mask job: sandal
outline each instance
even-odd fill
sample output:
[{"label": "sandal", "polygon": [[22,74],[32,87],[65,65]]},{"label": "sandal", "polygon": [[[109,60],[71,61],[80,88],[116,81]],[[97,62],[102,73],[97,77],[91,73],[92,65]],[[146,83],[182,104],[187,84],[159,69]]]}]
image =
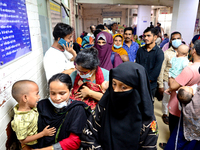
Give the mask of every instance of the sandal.
[{"label": "sandal", "polygon": [[165,114],[163,114],[162,117],[163,122],[168,125],[169,125],[169,117]]},{"label": "sandal", "polygon": [[159,147],[163,149],[165,149],[166,145],[168,144],[166,143],[159,143]]}]

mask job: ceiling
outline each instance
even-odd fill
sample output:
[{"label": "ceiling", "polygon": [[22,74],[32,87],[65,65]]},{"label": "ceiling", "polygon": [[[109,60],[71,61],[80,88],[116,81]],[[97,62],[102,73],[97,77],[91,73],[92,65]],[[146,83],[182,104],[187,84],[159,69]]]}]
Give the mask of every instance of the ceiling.
[{"label": "ceiling", "polygon": [[104,7],[102,6],[107,6],[109,4],[112,6],[118,6],[120,3],[120,7],[123,6],[127,8],[128,7],[129,7],[133,8],[129,5],[145,5],[162,6],[166,6],[173,7],[173,1],[175,0],[76,0],[76,3],[86,4],[90,4],[89,6],[85,5],[85,7],[90,7],[95,4],[98,4],[99,7],[98,8],[101,6]]},{"label": "ceiling", "polygon": [[[94,4],[82,3],[81,6],[85,9],[94,9],[98,8],[107,9],[125,9],[123,8],[137,9],[138,7],[138,5],[125,5],[119,4],[121,5],[117,4]],[[156,6],[152,5],[152,9],[161,8],[166,6]]]}]

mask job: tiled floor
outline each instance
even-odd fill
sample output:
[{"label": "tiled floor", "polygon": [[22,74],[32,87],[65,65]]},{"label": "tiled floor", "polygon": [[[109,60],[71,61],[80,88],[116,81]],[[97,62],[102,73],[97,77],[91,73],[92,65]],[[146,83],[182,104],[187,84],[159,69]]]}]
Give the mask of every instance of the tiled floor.
[{"label": "tiled floor", "polygon": [[165,144],[168,140],[169,136],[169,126],[163,123],[161,116],[162,118],[162,101],[158,102],[160,101],[155,100],[154,105],[154,113],[156,117],[158,124],[159,136],[157,144],[158,150],[163,150],[159,147],[159,143],[161,142],[165,142]]}]

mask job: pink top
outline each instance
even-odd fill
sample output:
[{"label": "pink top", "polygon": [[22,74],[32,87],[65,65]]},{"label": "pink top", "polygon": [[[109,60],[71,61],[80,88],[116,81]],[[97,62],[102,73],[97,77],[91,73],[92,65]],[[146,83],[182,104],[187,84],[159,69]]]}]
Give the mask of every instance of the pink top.
[{"label": "pink top", "polygon": [[162,49],[164,53],[168,48],[169,50],[169,42],[165,44]]},{"label": "pink top", "polygon": [[[200,85],[200,75],[198,70],[200,66],[200,62],[195,62],[195,63],[191,65],[184,68],[183,71],[174,79],[182,86],[191,86],[195,84]],[[171,94],[170,99],[168,104],[169,112],[173,115],[180,117],[180,113],[181,113],[178,107],[178,101],[176,91],[172,91]]]}]

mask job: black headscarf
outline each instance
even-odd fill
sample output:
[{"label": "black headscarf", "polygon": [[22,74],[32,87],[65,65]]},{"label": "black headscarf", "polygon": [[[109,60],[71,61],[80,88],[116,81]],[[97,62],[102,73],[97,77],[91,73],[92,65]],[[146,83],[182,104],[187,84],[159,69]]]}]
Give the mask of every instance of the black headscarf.
[{"label": "black headscarf", "polygon": [[[105,112],[102,116],[101,126],[101,130],[99,131],[100,141],[103,149],[108,150],[122,150],[138,149],[139,142],[140,136],[140,131],[142,126],[142,122],[150,119],[154,116],[153,109],[153,105],[151,93],[149,80],[146,72],[144,68],[140,65],[136,63],[130,62],[125,62],[110,71],[109,83],[109,87],[108,89],[100,101],[99,105],[105,108]],[[112,85],[112,79],[114,78],[133,88],[132,90],[124,92],[114,92]]]},{"label": "black headscarf", "polygon": [[55,107],[50,103],[49,99],[46,99],[39,101],[37,106],[39,114],[38,123],[38,132],[40,132],[48,125],[50,125],[50,127],[54,127],[56,128],[56,132],[54,136],[46,136],[38,140],[38,147],[40,148],[44,147],[49,146],[58,142],[65,138],[69,137],[70,133],[73,133],[79,136],[81,135],[83,129],[87,119],[87,117],[85,109],[87,106],[84,102],[78,101],[73,101],[71,104],[64,108],[60,112],[56,112]]}]

